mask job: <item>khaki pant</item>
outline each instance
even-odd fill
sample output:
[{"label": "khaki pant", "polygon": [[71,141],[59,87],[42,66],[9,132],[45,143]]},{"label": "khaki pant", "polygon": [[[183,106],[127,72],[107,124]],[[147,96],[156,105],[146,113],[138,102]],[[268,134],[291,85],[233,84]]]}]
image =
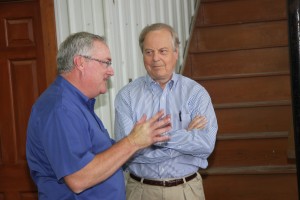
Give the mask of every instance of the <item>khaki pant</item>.
[{"label": "khaki pant", "polygon": [[127,200],[205,200],[205,198],[202,181],[200,174],[197,174],[197,177],[189,181],[177,186],[170,187],[156,186],[144,184],[133,179],[129,176],[126,186],[126,194]]}]

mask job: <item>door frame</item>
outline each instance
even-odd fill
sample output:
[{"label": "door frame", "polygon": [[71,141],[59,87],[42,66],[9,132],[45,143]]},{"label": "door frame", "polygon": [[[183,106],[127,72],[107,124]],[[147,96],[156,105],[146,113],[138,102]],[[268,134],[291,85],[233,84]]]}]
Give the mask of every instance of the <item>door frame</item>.
[{"label": "door frame", "polygon": [[47,87],[53,81],[57,74],[56,62],[57,46],[56,28],[55,21],[55,17],[54,0],[39,0],[40,10],[40,18],[42,26],[42,33],[44,52],[44,64],[46,71],[45,70],[46,75],[46,79]]}]

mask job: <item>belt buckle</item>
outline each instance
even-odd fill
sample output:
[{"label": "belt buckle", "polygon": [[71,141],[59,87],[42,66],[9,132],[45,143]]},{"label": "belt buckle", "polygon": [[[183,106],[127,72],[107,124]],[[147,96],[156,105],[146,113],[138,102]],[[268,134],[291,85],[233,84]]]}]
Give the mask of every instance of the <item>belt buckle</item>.
[{"label": "belt buckle", "polygon": [[163,182],[164,187],[170,187],[179,185],[178,182],[178,180],[176,179],[172,180],[164,181]]}]

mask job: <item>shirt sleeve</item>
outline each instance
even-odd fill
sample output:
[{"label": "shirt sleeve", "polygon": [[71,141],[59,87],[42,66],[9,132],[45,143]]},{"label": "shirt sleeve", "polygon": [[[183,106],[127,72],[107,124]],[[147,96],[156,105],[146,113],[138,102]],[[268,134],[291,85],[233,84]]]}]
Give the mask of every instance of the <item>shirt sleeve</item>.
[{"label": "shirt sleeve", "polygon": [[205,116],[208,122],[204,129],[194,129],[190,131],[187,131],[187,127],[184,127],[181,129],[170,131],[168,134],[172,137],[169,141],[162,143],[158,143],[155,145],[175,150],[181,153],[200,157],[206,159],[212,152],[214,148],[215,144],[216,136],[218,128],[217,121],[213,106],[209,95],[205,89],[201,88],[199,92],[195,93],[196,95],[192,98],[188,104],[189,109],[189,113],[184,115],[190,115],[188,116],[182,116],[182,118],[189,119],[188,125],[191,121],[196,115]]},{"label": "shirt sleeve", "polygon": [[84,118],[78,114],[80,113],[73,112],[63,107],[59,107],[53,111],[45,124],[43,133],[43,137],[41,137],[42,143],[44,147],[46,155],[49,160],[58,180],[65,176],[73,173],[81,169],[93,159],[94,155],[91,151],[91,146],[92,146],[90,138],[87,134],[88,127],[87,123],[82,119]]}]

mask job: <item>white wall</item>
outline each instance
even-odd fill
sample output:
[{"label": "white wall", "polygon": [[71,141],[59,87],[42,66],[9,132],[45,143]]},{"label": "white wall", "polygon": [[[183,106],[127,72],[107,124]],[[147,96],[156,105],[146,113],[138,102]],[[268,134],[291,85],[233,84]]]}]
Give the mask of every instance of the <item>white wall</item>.
[{"label": "white wall", "polygon": [[138,43],[139,33],[146,25],[159,22],[163,22],[173,26],[178,34],[181,43],[179,52],[180,54],[177,67],[177,73],[179,71],[184,59],[184,50],[190,35],[190,27],[195,10],[199,5],[199,0],[55,0],[56,30],[57,30],[58,46],[69,34],[81,31],[88,31],[105,37],[110,48],[115,75],[111,78],[109,92],[104,95],[100,95],[97,99],[97,103],[95,109],[96,114],[100,117],[113,138],[114,108],[114,98],[119,89],[129,82],[130,79],[134,79],[145,74],[142,58]]}]

